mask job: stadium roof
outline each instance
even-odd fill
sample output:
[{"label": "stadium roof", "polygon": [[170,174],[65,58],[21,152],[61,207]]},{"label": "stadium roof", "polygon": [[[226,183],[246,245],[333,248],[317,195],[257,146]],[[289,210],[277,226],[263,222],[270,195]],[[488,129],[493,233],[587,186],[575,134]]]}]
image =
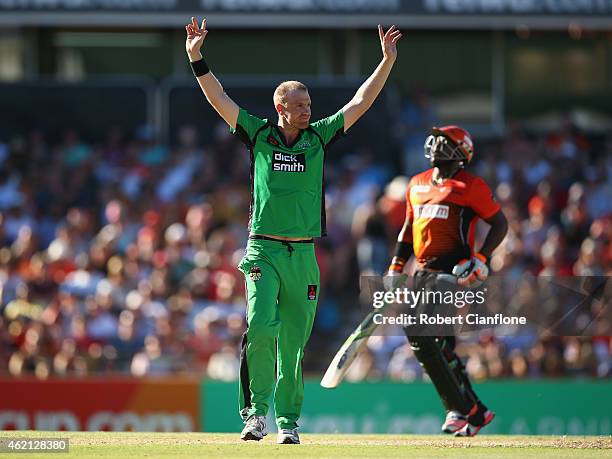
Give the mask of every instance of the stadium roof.
[{"label": "stadium roof", "polygon": [[569,25],[595,29],[612,30],[612,0],[0,0],[0,26],[157,26],[172,27],[185,25],[185,17],[205,15],[218,27],[279,28],[352,28],[370,27],[376,23],[391,24],[411,28],[468,29],[511,29],[521,26],[543,29],[566,29]]}]

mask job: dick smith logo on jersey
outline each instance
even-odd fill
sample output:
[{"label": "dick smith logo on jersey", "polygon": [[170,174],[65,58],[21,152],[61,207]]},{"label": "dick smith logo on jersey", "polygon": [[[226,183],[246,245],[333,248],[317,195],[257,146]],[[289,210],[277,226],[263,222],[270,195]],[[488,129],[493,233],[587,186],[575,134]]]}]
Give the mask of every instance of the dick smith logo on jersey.
[{"label": "dick smith logo on jersey", "polygon": [[287,154],[278,151],[274,151],[272,165],[273,171],[286,172],[305,172],[306,166],[305,153],[295,155]]},{"label": "dick smith logo on jersey", "polygon": [[418,205],[414,207],[415,213],[416,218],[429,218],[448,219],[449,213],[449,207],[445,205],[433,205],[427,204],[425,205]]}]

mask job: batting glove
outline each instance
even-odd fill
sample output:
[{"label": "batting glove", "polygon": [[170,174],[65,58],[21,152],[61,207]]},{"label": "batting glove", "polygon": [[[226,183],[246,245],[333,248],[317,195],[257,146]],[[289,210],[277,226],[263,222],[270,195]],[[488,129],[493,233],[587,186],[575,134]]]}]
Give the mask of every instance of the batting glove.
[{"label": "batting glove", "polygon": [[458,277],[457,283],[463,287],[474,288],[478,287],[487,279],[489,271],[487,264],[487,258],[483,255],[479,253],[475,253],[471,259],[467,259],[461,260],[458,264],[453,267],[452,274]]},{"label": "batting glove", "polygon": [[383,283],[386,291],[392,291],[398,288],[405,286],[407,279],[407,275],[403,274],[403,269],[405,264],[404,260],[398,257],[394,257],[392,262],[387,272],[383,278]]}]

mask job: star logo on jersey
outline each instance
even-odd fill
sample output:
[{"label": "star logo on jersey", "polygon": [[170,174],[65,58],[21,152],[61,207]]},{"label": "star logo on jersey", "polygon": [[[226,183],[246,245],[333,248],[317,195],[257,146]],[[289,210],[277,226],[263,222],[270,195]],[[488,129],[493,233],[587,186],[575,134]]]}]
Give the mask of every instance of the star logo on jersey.
[{"label": "star logo on jersey", "polygon": [[261,279],[262,275],[261,269],[257,266],[253,266],[250,270],[249,272],[249,276],[251,280],[255,282]]},{"label": "star logo on jersey", "polygon": [[272,134],[268,134],[270,135],[267,138],[267,142],[272,145],[275,146],[279,146],[279,142],[274,138]]}]

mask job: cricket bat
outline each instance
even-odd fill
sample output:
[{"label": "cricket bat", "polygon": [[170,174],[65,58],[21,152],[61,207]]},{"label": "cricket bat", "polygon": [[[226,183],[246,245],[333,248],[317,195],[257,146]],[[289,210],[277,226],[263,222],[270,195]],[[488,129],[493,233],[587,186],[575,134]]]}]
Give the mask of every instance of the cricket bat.
[{"label": "cricket bat", "polygon": [[370,312],[345,341],[336,354],[333,359],[321,381],[320,385],[325,388],[334,388],[338,386],[343,379],[348,369],[360,351],[366,343],[368,338],[372,335],[378,326],[373,320],[374,315],[382,312],[382,308]]}]

